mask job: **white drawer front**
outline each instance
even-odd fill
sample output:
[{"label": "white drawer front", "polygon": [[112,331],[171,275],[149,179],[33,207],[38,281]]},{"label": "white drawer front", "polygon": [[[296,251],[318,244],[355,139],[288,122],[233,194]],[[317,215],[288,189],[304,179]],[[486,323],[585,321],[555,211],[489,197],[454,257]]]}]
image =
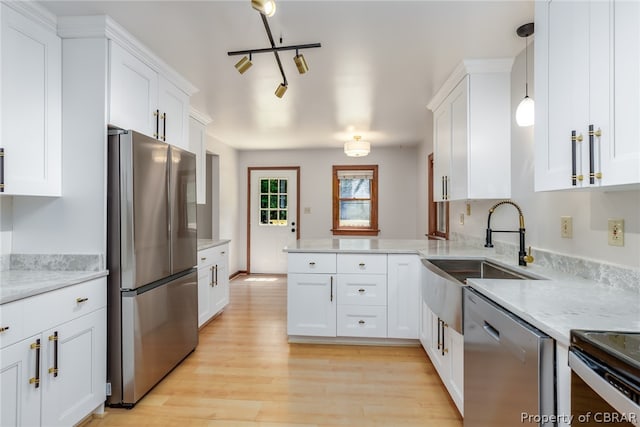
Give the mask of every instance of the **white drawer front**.
[{"label": "white drawer front", "polygon": [[10,345],[28,337],[28,336],[24,331],[24,314],[25,300],[20,300],[5,304],[0,305],[0,348]]},{"label": "white drawer front", "polygon": [[74,319],[106,306],[106,278],[100,278],[86,282],[66,287],[25,299],[27,303],[24,310],[24,316],[25,332],[31,335]]},{"label": "white drawer front", "polygon": [[288,273],[306,273],[331,274],[336,272],[336,253],[289,253],[288,258]]},{"label": "white drawer front", "polygon": [[348,305],[381,305],[386,306],[387,302],[387,276],[382,274],[373,275],[369,274],[356,275],[354,274],[340,274],[337,276],[338,292],[338,303]]},{"label": "white drawer front", "polygon": [[370,337],[383,338],[387,336],[387,324],[386,307],[382,306],[365,306],[343,305],[338,305],[337,310],[337,336]]},{"label": "white drawer front", "polygon": [[214,260],[218,253],[216,246],[211,248],[209,248],[202,250],[198,251],[198,259],[197,268],[200,268],[204,266],[211,265],[214,263]]},{"label": "white drawer front", "polygon": [[356,274],[387,274],[387,254],[338,254],[337,259],[337,273]]}]

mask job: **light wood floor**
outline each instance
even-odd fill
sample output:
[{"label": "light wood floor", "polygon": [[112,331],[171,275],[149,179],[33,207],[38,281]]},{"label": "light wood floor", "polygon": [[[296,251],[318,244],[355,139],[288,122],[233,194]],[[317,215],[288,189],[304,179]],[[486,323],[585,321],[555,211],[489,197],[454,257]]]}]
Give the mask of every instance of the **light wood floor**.
[{"label": "light wood floor", "polygon": [[288,344],[286,332],[286,276],[240,276],[230,283],[230,304],[223,314],[201,329],[198,348],[131,410],[107,408],[105,418],[91,420],[87,426],[179,426],[270,427],[293,426],[301,427],[360,426],[392,427],[413,426],[462,426],[462,420],[424,351],[421,347],[383,347]]}]

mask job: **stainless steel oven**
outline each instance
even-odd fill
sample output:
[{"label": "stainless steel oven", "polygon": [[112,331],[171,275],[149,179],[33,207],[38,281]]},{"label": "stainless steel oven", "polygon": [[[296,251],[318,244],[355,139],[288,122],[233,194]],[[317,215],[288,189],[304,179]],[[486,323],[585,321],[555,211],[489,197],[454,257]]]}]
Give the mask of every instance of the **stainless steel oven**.
[{"label": "stainless steel oven", "polygon": [[569,364],[572,370],[571,389],[571,408],[572,426],[640,426],[640,332],[583,331],[574,329],[571,333],[571,344],[569,352]]}]

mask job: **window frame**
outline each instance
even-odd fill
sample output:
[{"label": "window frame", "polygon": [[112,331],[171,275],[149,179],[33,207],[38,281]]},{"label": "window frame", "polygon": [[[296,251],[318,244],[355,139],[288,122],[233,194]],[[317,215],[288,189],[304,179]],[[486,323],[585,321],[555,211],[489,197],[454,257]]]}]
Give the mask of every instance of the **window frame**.
[{"label": "window frame", "polygon": [[[333,207],[332,212],[333,220],[332,222],[333,226],[331,230],[334,235],[369,236],[377,236],[380,231],[378,227],[378,165],[334,165],[332,174],[333,188]],[[351,199],[340,199],[338,172],[343,171],[359,171],[361,170],[373,170],[373,176],[370,186],[370,199],[371,206],[369,227],[340,227],[340,200],[353,200]]]}]

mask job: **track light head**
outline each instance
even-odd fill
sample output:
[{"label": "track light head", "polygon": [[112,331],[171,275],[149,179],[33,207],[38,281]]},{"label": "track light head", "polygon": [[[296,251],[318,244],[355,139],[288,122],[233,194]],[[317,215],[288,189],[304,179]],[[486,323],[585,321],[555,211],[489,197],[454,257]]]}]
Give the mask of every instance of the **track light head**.
[{"label": "track light head", "polygon": [[258,11],[264,15],[268,17],[272,17],[275,13],[276,9],[276,5],[274,0],[251,0],[251,4],[254,9]]},{"label": "track light head", "polygon": [[302,74],[306,73],[309,69],[308,65],[303,55],[297,53],[294,57],[294,61],[297,67],[299,74]]},{"label": "track light head", "polygon": [[288,85],[281,83],[277,88],[275,92],[275,94],[278,98],[282,98],[288,88]]},{"label": "track light head", "polygon": [[242,59],[235,64],[235,67],[240,74],[243,74],[253,65],[250,59],[246,56],[245,55]]}]

